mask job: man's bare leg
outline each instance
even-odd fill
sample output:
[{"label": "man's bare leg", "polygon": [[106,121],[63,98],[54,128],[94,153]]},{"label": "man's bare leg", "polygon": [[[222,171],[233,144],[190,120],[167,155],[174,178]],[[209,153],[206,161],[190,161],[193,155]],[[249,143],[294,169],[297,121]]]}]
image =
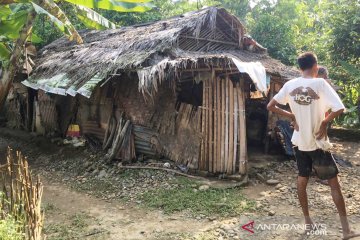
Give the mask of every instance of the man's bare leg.
[{"label": "man's bare leg", "polygon": [[329,185],[331,189],[331,194],[339,214],[343,232],[343,239],[350,239],[355,237],[360,236],[360,234],[355,232],[351,231],[349,225],[346,212],[346,208],[344,200],[339,182],[337,177],[335,177],[328,180]]},{"label": "man's bare leg", "polygon": [[298,197],[300,204],[302,208],[303,213],[305,220],[305,224],[308,224],[313,225],[313,223],[310,217],[308,206],[308,202],[307,193],[306,189],[309,178],[308,177],[304,177],[298,176],[297,183]]}]

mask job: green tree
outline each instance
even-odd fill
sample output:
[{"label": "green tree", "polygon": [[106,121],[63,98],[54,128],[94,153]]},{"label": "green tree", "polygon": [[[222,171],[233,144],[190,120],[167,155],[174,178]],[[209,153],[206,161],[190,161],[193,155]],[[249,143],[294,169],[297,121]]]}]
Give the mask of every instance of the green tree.
[{"label": "green tree", "polygon": [[[51,0],[0,0],[0,60],[1,64],[0,95],[0,108],[2,107],[14,78],[16,73],[22,65],[22,58],[24,47],[26,42],[31,39],[33,27],[33,23],[36,15],[44,15],[64,34],[72,40],[82,44],[82,39],[74,26],[58,4]],[[146,12],[154,7],[148,0],[99,0],[101,1],[93,0],[88,1],[84,0],[63,0],[72,4],[75,15],[85,26],[98,29],[109,28],[115,28],[115,24],[110,21],[93,10],[91,8],[100,9],[113,10],[123,12]]]},{"label": "green tree", "polygon": [[344,121],[345,125],[352,126],[359,124],[360,118],[360,33],[360,4],[358,1],[350,0],[329,0],[324,2],[322,6],[324,13],[323,21],[327,23],[326,27],[328,43],[328,53],[326,61],[331,68],[330,71],[331,77],[335,79],[338,85],[342,86],[342,95],[345,104],[349,110],[347,114],[345,114]]},{"label": "green tree", "polygon": [[282,9],[288,7],[287,5],[283,6],[283,2],[278,2],[274,5],[266,1],[260,1],[247,16],[247,25],[251,34],[254,39],[267,48],[270,55],[286,64],[294,64],[296,54],[295,37],[295,32],[293,28],[292,23],[289,19],[293,19],[296,12],[290,10],[283,14]]}]

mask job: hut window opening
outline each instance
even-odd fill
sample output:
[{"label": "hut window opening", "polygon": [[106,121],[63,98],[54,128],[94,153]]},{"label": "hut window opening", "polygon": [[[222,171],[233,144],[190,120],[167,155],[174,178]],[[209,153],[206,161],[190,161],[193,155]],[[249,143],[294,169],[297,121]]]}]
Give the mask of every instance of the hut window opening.
[{"label": "hut window opening", "polygon": [[185,78],[178,82],[176,86],[177,104],[177,109],[180,104],[180,103],[184,103],[193,105],[194,107],[198,107],[202,105],[202,100],[203,82],[197,82],[192,78]]},{"label": "hut window opening", "polygon": [[246,114],[247,136],[247,142],[250,151],[252,147],[256,147],[264,145],[263,140],[266,135],[266,130],[268,114],[266,107],[267,103],[267,99],[263,97],[262,93],[257,90],[254,84],[248,76],[245,76],[245,85],[246,107]]}]

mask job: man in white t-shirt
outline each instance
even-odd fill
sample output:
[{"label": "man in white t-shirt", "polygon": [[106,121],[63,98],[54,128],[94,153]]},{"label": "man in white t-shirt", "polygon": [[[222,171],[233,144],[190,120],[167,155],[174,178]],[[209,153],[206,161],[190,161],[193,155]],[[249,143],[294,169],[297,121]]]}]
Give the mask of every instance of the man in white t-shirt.
[{"label": "man in white t-shirt", "polygon": [[[305,53],[299,56],[298,61],[303,76],[286,82],[282,88],[268,104],[268,110],[278,114],[286,116],[295,122],[295,130],[291,139],[293,144],[299,173],[297,183],[299,201],[305,218],[305,224],[314,226],[309,214],[308,203],[306,188],[312,168],[320,179],[327,180],[330,187],[333,200],[337,208],[340,218],[343,231],[343,239],[349,239],[360,235],[350,230],[347,218],[345,204],[337,176],[339,172],[337,166],[331,153],[328,151],[331,146],[327,134],[327,124],[335,118],[343,113],[345,108],[340,98],[331,86],[322,78],[316,78],[318,71],[317,58],[315,54],[311,53]],[[285,105],[289,104],[291,112],[278,108],[277,104]],[[325,113],[331,110],[331,113],[325,117]]]}]

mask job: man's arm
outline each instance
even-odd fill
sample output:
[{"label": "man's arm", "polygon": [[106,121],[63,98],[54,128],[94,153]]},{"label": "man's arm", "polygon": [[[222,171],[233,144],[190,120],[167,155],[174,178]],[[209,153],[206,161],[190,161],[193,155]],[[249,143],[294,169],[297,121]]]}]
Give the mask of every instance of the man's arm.
[{"label": "man's arm", "polygon": [[273,99],[268,103],[267,108],[270,111],[278,114],[289,118],[295,123],[294,126],[295,130],[297,131],[299,130],[298,126],[296,122],[295,116],[294,114],[290,112],[285,110],[278,107],[277,106],[278,102],[274,99]]},{"label": "man's arm", "polygon": [[319,130],[316,134],[316,137],[318,140],[323,138],[327,136],[327,127],[328,123],[329,123],[334,119],[339,116],[344,112],[344,109],[340,109],[340,110],[333,112],[330,113],[322,122]]},{"label": "man's arm", "polygon": [[316,134],[316,138],[319,139],[323,139],[321,138],[327,137],[327,127],[328,123],[332,121],[332,120],[340,115],[344,112],[345,108],[340,98],[334,89],[325,81],[323,81],[323,85],[322,89],[324,98],[324,102],[327,103],[327,108],[332,110],[332,111],[322,122],[319,130]]}]

